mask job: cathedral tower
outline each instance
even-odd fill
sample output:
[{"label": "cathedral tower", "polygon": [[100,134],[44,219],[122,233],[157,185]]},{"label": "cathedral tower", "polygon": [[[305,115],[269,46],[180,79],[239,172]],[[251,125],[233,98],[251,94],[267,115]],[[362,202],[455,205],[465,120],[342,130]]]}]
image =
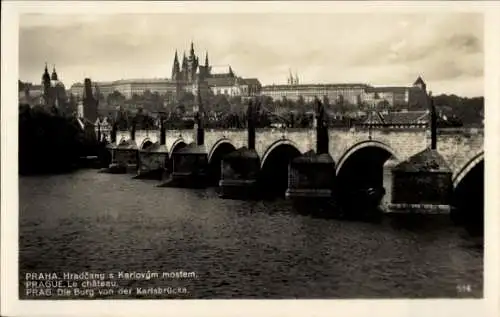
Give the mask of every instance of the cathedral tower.
[{"label": "cathedral tower", "polygon": [[49,99],[50,93],[50,88],[51,86],[50,79],[51,81],[47,66],[47,62],[45,65],[44,73],[42,74],[42,78],[43,96],[42,94],[43,102],[47,105],[51,104],[50,103],[50,97]]},{"label": "cathedral tower", "polygon": [[172,80],[176,80],[179,79],[180,73],[180,68],[178,58],[178,54],[176,49],[175,53],[173,65],[172,70],[172,77],[171,75]]},{"label": "cathedral tower", "polygon": [[51,76],[51,80],[55,80],[56,81],[58,80],[58,76],[56,72],[55,65],[53,67],[53,71]]}]

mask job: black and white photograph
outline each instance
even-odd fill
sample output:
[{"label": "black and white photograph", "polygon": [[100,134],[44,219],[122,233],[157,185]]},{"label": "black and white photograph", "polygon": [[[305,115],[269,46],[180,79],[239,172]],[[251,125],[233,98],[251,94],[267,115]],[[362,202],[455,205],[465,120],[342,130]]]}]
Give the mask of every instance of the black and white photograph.
[{"label": "black and white photograph", "polygon": [[[265,7],[264,3],[246,3],[247,10],[219,10],[231,4],[221,3],[207,11],[169,10],[107,11],[96,7],[71,10],[56,1],[39,12],[23,12],[18,15],[18,42],[15,48],[18,72],[1,81],[17,82],[18,106],[1,104],[15,114],[2,118],[2,151],[15,151],[16,180],[8,183],[17,190],[16,203],[17,223],[16,294],[10,294],[20,302],[75,301],[84,309],[88,300],[284,300],[485,299],[485,262],[486,244],[485,174],[485,121],[486,15],[481,10],[380,10],[353,12],[342,10],[290,10],[281,12],[250,9],[252,5]],[[6,120],[13,120],[17,140],[12,149],[4,144]],[[105,7],[128,6],[126,1]]]}]

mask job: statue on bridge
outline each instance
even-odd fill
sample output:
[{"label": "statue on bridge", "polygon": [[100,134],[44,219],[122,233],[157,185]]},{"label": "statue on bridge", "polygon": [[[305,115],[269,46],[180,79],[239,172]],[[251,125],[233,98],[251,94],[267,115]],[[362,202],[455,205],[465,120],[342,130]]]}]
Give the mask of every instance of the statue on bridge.
[{"label": "statue on bridge", "polygon": [[204,143],[204,127],[203,122],[204,112],[203,105],[201,97],[200,81],[198,81],[196,104],[197,104],[195,116],[194,117],[196,129],[196,144],[199,145],[203,145]]},{"label": "statue on bridge", "polygon": [[255,107],[251,99],[249,101],[246,114],[247,120],[248,142],[248,148],[251,149],[255,149],[255,134],[256,114]]},{"label": "statue on bridge", "polygon": [[316,150],[317,154],[324,154],[329,152],[328,123],[327,117],[324,106],[316,96],[315,100],[316,112],[316,127],[317,139]]}]

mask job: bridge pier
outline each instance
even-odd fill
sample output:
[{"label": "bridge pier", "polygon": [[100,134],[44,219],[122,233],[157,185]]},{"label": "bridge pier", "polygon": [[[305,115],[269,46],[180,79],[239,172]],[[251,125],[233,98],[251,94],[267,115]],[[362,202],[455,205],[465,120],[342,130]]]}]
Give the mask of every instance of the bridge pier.
[{"label": "bridge pier", "polygon": [[203,123],[203,115],[204,117],[203,107],[201,100],[200,85],[198,85],[197,101],[198,105],[198,110],[195,119],[195,125],[194,129],[196,133],[196,142],[188,145],[177,152],[172,153],[173,169],[169,179],[160,185],[160,187],[202,188],[207,186],[208,182],[207,174],[208,168],[208,153],[204,144],[205,142],[205,133]]},{"label": "bridge pier", "polygon": [[307,213],[318,214],[324,216],[329,216],[333,215],[334,204],[333,197],[333,191],[336,173],[335,170],[335,163],[328,151],[329,146],[328,129],[323,105],[316,98],[316,118],[315,122],[316,132],[316,153],[312,150],[294,159],[289,163],[288,178],[288,187],[286,193],[286,198],[291,199],[297,210],[301,213]]},{"label": "bridge pier", "polygon": [[258,181],[258,175],[260,171],[260,160],[255,148],[255,108],[250,100],[247,110],[247,120],[248,146],[239,149],[229,154],[221,160],[221,178],[219,182],[220,194],[220,198],[239,199],[254,199],[259,196]]},{"label": "bridge pier", "polygon": [[444,214],[449,214],[451,209],[451,199],[453,191],[452,177],[452,173],[446,162],[439,153],[435,150],[429,148],[421,152],[400,163],[393,166],[386,166],[386,170],[384,174],[384,181],[391,189],[386,191],[386,197],[384,197],[384,212],[389,213]]},{"label": "bridge pier", "polygon": [[162,180],[163,175],[166,168],[166,163],[168,160],[169,152],[165,145],[166,141],[166,133],[163,121],[161,118],[160,125],[160,141],[155,143],[148,147],[144,149],[139,149],[139,165],[137,171],[137,175],[133,178],[140,179],[151,179]]},{"label": "bridge pier", "polygon": [[384,166],[384,184],[387,184],[386,196],[384,200],[385,212],[390,213],[433,214],[450,214],[451,208],[451,201],[453,192],[452,171],[449,167],[446,161],[437,150],[437,136],[436,113],[432,98],[428,95],[428,100],[430,108],[431,121],[430,123],[431,143],[430,147],[412,156],[403,162],[396,164],[390,162]]},{"label": "bridge pier", "polygon": [[136,173],[137,169],[138,159],[138,148],[135,141],[135,124],[133,124],[130,133],[130,140],[124,140],[115,146],[111,146],[112,158],[112,162],[106,172],[115,174]]}]

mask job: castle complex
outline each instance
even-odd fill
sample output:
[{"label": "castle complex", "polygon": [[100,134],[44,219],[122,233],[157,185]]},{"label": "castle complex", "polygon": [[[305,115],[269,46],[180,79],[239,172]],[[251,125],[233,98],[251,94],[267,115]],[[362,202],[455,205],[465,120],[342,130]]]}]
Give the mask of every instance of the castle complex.
[{"label": "castle complex", "polygon": [[[132,98],[133,94],[142,95],[147,89],[151,92],[166,96],[168,101],[174,101],[182,96],[182,92],[190,92],[196,95],[199,85],[201,93],[223,94],[231,97],[235,96],[248,97],[260,94],[261,89],[261,85],[257,78],[244,78],[237,76],[230,65],[216,66],[210,64],[207,51],[203,65],[200,61],[200,57],[195,54],[194,43],[191,43],[188,55],[184,52],[180,61],[178,50],[175,51],[170,78],[139,79],[131,79],[119,80],[111,82],[97,82],[101,93],[105,96],[117,91],[127,98]],[[83,92],[83,84],[78,83],[73,85],[70,90],[71,94],[77,96],[81,96]]]},{"label": "castle complex", "polygon": [[[275,100],[287,99],[296,101],[302,98],[305,102],[310,102],[316,97],[328,99],[330,103],[365,104],[374,106],[384,102],[388,107],[399,106],[411,108],[413,104],[419,103],[420,96],[426,93],[426,88],[421,76],[411,86],[383,87],[376,87],[362,83],[320,84],[299,83],[298,75],[290,73],[286,84],[262,86],[257,78],[245,78],[238,76],[230,65],[217,66],[210,63],[208,52],[206,52],[203,60],[196,54],[194,43],[191,42],[188,54],[184,51],[181,58],[177,49],[174,54],[169,78],[139,79],[125,79],[109,82],[94,82],[96,98],[104,98],[116,91],[123,95],[127,100],[136,95],[141,95],[148,91],[164,96],[166,102],[175,103],[182,97],[183,93],[222,95],[229,97],[238,97],[247,98],[261,95],[271,97]],[[51,76],[46,66],[41,85],[26,85],[30,91],[31,97],[40,96],[38,103],[57,107],[68,100],[68,96],[72,95],[78,101],[82,101],[88,93],[85,84],[79,83],[73,84],[67,93],[54,68]]]}]

